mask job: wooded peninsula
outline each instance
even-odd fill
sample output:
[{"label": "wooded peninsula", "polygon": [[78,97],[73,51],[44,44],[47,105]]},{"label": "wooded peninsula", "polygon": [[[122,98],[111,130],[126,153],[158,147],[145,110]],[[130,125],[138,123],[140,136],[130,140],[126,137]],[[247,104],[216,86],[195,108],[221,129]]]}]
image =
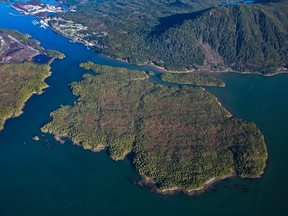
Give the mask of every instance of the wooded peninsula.
[{"label": "wooded peninsula", "polygon": [[58,137],[68,137],[75,143],[86,149],[97,151],[107,149],[111,158],[115,160],[123,160],[129,153],[131,161],[139,174],[143,177],[144,183],[150,186],[156,191],[162,193],[181,190],[190,193],[203,188],[208,183],[214,180],[235,176],[254,178],[260,176],[264,171],[268,155],[263,135],[254,123],[250,123],[233,117],[225,108],[221,106],[216,97],[201,87],[169,87],[157,85],[148,81],[149,76],[146,72],[96,65],[90,62],[80,64],[83,68],[94,71],[95,75],[85,74],[82,81],[71,83],[72,92],[79,97],[73,106],[62,106],[57,110],[51,113],[51,121],[41,128],[43,132],[52,133]]},{"label": "wooded peninsula", "polygon": [[35,93],[40,94],[44,88],[48,87],[44,80],[51,75],[50,66],[46,64],[39,64],[33,63],[32,58],[39,54],[50,54],[51,58],[64,58],[64,54],[58,52],[53,50],[44,50],[38,41],[30,39],[28,34],[22,34],[17,31],[6,29],[0,29],[0,130],[3,129],[4,125],[6,119],[20,115],[26,101]]}]

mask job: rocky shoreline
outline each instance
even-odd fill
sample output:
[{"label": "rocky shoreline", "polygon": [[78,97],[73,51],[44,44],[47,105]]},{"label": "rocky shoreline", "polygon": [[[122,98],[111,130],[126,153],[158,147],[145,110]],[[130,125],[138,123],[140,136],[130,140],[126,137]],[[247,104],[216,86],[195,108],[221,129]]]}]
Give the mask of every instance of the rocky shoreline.
[{"label": "rocky shoreline", "polygon": [[148,177],[144,175],[141,175],[141,177],[140,181],[137,182],[137,185],[141,187],[146,186],[151,189],[151,191],[155,192],[162,195],[172,195],[176,193],[182,193],[188,195],[198,195],[203,193],[212,188],[212,186],[216,183],[230,178],[237,177],[236,173],[232,175],[220,177],[216,177],[212,178],[209,180],[201,187],[193,189],[183,189],[176,187],[164,189],[159,189],[154,181]]}]

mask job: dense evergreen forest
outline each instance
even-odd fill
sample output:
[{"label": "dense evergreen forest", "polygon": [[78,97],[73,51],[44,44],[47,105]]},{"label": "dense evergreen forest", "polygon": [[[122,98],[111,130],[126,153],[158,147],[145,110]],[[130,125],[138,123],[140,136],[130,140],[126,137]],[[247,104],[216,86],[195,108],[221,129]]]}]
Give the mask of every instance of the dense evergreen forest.
[{"label": "dense evergreen forest", "polygon": [[[88,27],[87,31],[92,35],[89,39],[97,42],[102,45],[94,48],[97,52],[138,64],[150,63],[173,70],[192,70],[221,71],[225,70],[246,71],[255,71],[265,73],[271,73],[287,70],[288,48],[288,5],[287,0],[271,1],[259,1],[263,3],[222,6],[217,6],[219,1],[208,0],[198,1],[153,0],[147,1],[142,0],[134,1],[123,0],[115,1],[73,1],[67,0],[66,4],[78,4],[76,12],[70,12],[60,16]],[[108,34],[99,36],[104,32]]]},{"label": "dense evergreen forest", "polygon": [[[129,153],[136,169],[140,174],[150,179],[159,192],[163,192],[167,189],[177,189],[189,191],[203,186],[208,180],[237,175],[244,177],[257,177],[263,173],[267,157],[267,152],[263,136],[255,124],[232,117],[230,113],[222,107],[214,96],[200,87],[193,87],[171,88],[154,84],[148,81],[149,75],[145,72],[128,70],[123,68],[115,68],[107,66],[101,66],[88,62],[80,65],[86,69],[92,70],[98,75],[86,74],[83,81],[71,83],[72,92],[79,97],[73,106],[63,106],[51,113],[52,121],[42,127],[42,131],[52,133],[59,137],[69,137],[77,144],[86,149],[97,151],[108,149],[111,159],[118,160],[124,159]],[[216,80],[212,80],[212,85]]]}]

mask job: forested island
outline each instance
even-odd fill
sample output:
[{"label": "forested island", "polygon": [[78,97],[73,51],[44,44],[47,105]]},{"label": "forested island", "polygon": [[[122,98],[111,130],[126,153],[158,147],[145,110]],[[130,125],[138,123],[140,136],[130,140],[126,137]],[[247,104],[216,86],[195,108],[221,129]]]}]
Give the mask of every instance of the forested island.
[{"label": "forested island", "polygon": [[208,184],[219,179],[235,176],[254,178],[261,176],[264,171],[268,155],[263,135],[255,125],[234,117],[218,102],[217,98],[201,87],[170,87],[162,86],[149,82],[149,75],[145,72],[96,65],[90,62],[80,64],[83,68],[94,71],[96,74],[85,74],[83,80],[71,84],[72,92],[79,97],[73,106],[62,106],[57,110],[51,113],[51,121],[42,127],[42,132],[54,134],[58,140],[64,137],[68,137],[76,144],[93,151],[100,151],[106,148],[112,160],[122,160],[128,155],[136,170],[142,177],[142,183],[146,184],[159,193],[168,193],[178,191],[183,191],[191,194],[204,188]]},{"label": "forested island", "polygon": [[116,1],[112,0],[100,1],[65,0],[64,3],[71,5],[74,9],[66,13],[54,14],[48,22],[54,30],[77,41],[93,46],[96,52],[137,64],[151,64],[171,70],[184,71],[212,71],[221,72],[225,71],[244,72],[256,72],[264,74],[271,74],[287,71],[288,47],[288,26],[287,22],[288,14],[288,0],[270,0],[256,1],[252,4],[244,4],[219,6],[219,0],[169,0],[165,1],[147,0],[130,1],[126,0]]},{"label": "forested island", "polygon": [[46,51],[41,47],[39,42],[35,40],[29,39],[29,35],[20,33],[16,31],[7,29],[0,29],[0,130],[2,130],[6,119],[20,115],[26,101],[35,93],[40,94],[47,85],[44,80],[51,75],[50,68],[48,64],[39,64],[33,63],[32,58],[39,54],[44,54],[47,52],[53,54],[58,54],[56,55],[50,56],[54,58],[59,57],[64,57],[61,53],[51,50]]}]

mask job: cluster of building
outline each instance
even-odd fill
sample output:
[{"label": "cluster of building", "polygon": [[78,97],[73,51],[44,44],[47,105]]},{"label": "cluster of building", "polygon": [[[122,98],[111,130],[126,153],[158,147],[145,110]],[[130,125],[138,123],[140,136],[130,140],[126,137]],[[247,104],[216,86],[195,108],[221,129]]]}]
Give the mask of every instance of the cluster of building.
[{"label": "cluster of building", "polygon": [[103,45],[99,44],[98,40],[91,40],[92,37],[98,38],[107,36],[109,34],[106,32],[101,32],[97,33],[93,32],[92,34],[88,32],[88,27],[81,25],[83,24],[75,23],[72,21],[64,19],[61,17],[54,17],[50,18],[51,17],[44,19],[44,22],[49,23],[52,29],[62,35],[71,39],[73,43],[74,42],[77,42],[85,44],[87,46],[95,46],[99,48],[108,48]]},{"label": "cluster of building", "polygon": [[[85,44],[87,46],[95,46],[102,49],[107,47],[99,43],[97,39],[103,37],[108,36],[108,33],[104,31],[100,32],[89,32],[87,27],[69,20],[66,20],[61,17],[53,17],[49,16],[49,13],[65,12],[65,10],[61,7],[48,4],[45,4],[40,1],[36,0],[32,0],[28,2],[17,2],[10,6],[20,12],[26,15],[32,15],[40,18],[40,27],[46,28],[47,26],[51,26],[56,32],[71,39],[72,42],[77,42]],[[76,11],[76,7],[71,6],[69,9],[70,12]],[[39,22],[35,20],[31,21],[35,25],[39,24]]]},{"label": "cluster of building", "polygon": [[27,15],[29,14],[32,15],[42,18],[47,18],[49,14],[49,13],[64,12],[64,8],[63,10],[61,7],[48,4],[45,4],[39,1],[31,0],[33,1],[25,2],[16,2],[15,4],[11,5],[11,7],[18,11],[19,11]]}]

